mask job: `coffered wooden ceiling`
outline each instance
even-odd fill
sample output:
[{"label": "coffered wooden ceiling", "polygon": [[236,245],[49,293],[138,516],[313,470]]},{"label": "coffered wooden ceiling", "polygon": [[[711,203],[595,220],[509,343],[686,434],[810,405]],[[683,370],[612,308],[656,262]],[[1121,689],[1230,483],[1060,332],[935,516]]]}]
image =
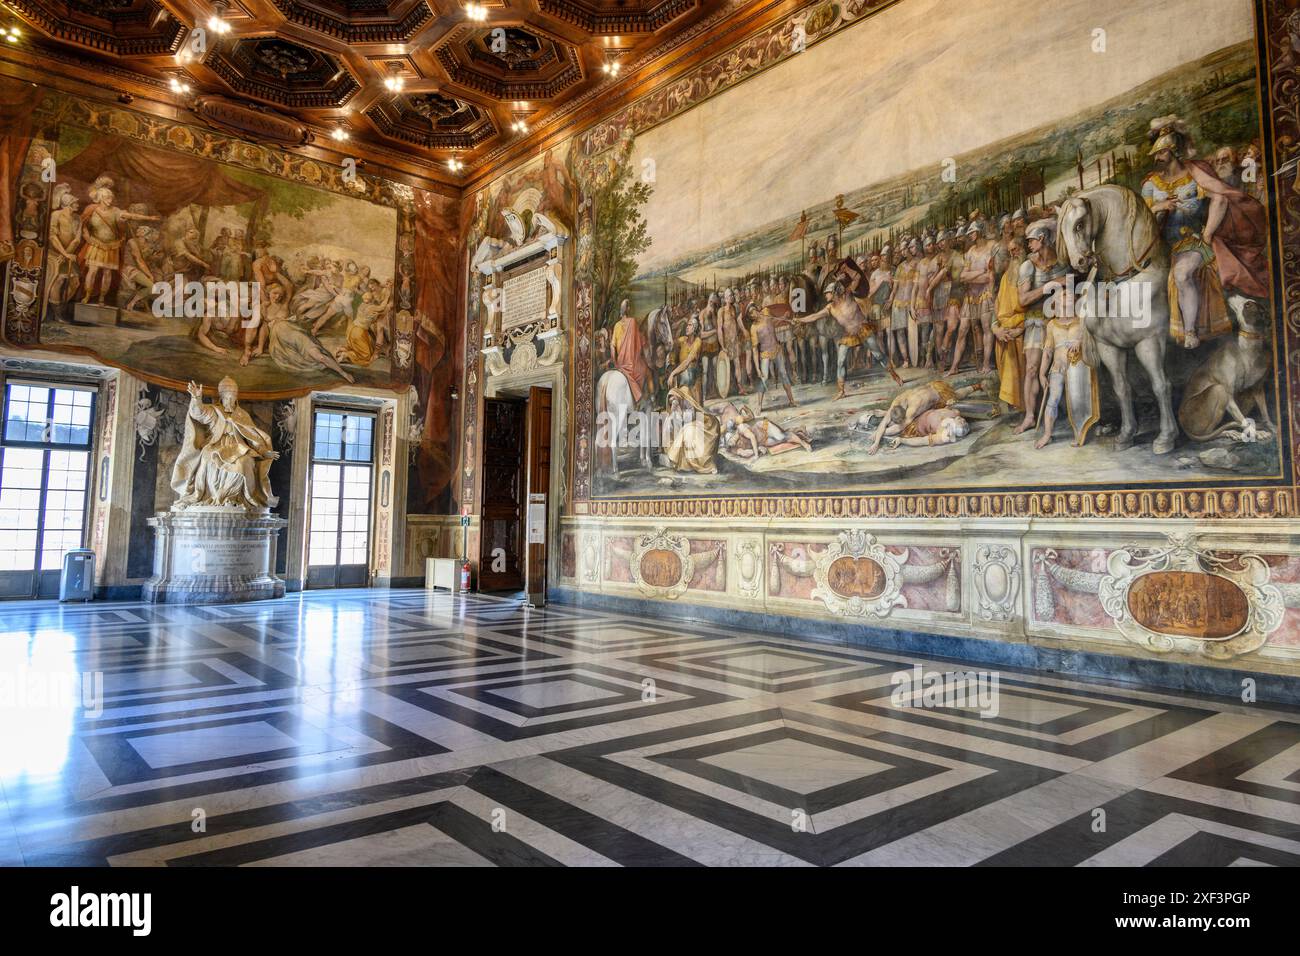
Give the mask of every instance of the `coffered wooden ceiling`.
[{"label": "coffered wooden ceiling", "polygon": [[[618,70],[662,58],[714,29],[750,0],[485,0],[486,20],[471,20],[461,0],[232,0],[224,5],[218,0],[0,0],[0,22],[25,22],[21,51],[3,51],[38,63],[42,55],[85,76],[100,66],[99,81],[127,93],[135,80],[166,96],[172,78],[186,82],[194,95],[219,96],[268,107],[309,126],[320,140],[342,127],[357,150],[404,157],[434,168],[437,178],[452,182],[478,174],[504,156],[522,150],[541,127],[620,81]],[[207,29],[196,55],[193,30],[204,27],[216,12],[230,28],[222,35]],[[463,161],[465,171],[450,175],[447,160]],[[178,94],[175,105],[184,107],[186,94]],[[400,89],[384,82],[399,77]]]}]

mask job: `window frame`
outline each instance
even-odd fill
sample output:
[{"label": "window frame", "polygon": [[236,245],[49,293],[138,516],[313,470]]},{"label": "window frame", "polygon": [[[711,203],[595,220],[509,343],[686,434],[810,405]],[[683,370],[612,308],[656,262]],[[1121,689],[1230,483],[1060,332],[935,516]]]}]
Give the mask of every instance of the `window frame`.
[{"label": "window frame", "polygon": [[[62,561],[54,568],[44,566],[47,507],[50,491],[51,454],[55,452],[84,452],[86,456],[85,486],[83,492],[78,549],[86,547],[88,527],[92,512],[94,486],[97,478],[93,471],[98,424],[97,416],[99,395],[97,386],[80,383],[16,376],[6,378],[0,391],[0,476],[3,472],[7,448],[41,450],[41,480],[37,513],[38,517],[33,556],[33,568],[27,573],[32,573],[34,593],[38,589],[41,574],[61,571]],[[41,441],[7,438],[12,388],[16,385],[48,389],[45,436]],[[86,442],[61,442],[53,440],[54,411],[58,391],[70,391],[90,394],[89,419]]]},{"label": "window frame", "polygon": [[[346,467],[365,467],[368,473],[366,539],[366,558],[364,565],[368,574],[371,569],[377,511],[375,496],[377,464],[375,460],[377,438],[376,431],[380,420],[378,412],[352,407],[315,403],[312,407],[308,474],[312,483],[308,486],[306,525],[304,539],[304,581],[310,568],[351,567],[356,565],[341,563],[343,507]],[[314,490],[314,472],[317,464],[339,467],[338,525],[335,530],[334,559],[331,565],[314,565],[311,561],[311,547],[313,502],[317,499]],[[317,454],[317,421],[320,414],[343,416],[344,422],[342,432],[344,439],[340,444],[339,457],[322,457]],[[347,458],[347,421],[349,417],[369,420],[369,456],[362,460]]]}]

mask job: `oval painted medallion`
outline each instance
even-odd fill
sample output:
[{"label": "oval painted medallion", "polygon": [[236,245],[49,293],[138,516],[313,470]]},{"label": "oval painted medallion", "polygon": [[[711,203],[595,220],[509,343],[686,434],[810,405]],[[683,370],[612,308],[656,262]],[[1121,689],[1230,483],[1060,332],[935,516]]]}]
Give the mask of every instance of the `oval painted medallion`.
[{"label": "oval painted medallion", "polygon": [[844,598],[860,598],[869,599],[879,597],[885,589],[886,579],[884,568],[875,560],[865,557],[854,557],[845,555],[835,559],[830,565],[827,571],[827,585],[837,595]]},{"label": "oval painted medallion", "polygon": [[1128,608],[1134,619],[1144,627],[1157,633],[1206,640],[1221,640],[1239,633],[1247,624],[1250,611],[1249,600],[1245,592],[1231,580],[1217,575],[1194,571],[1157,571],[1140,576],[1130,587],[1128,594]]},{"label": "oval painted medallion", "polygon": [[650,549],[643,553],[640,564],[640,573],[643,581],[654,587],[671,588],[678,584],[682,575],[682,562],[680,556],[672,551],[661,549]]}]

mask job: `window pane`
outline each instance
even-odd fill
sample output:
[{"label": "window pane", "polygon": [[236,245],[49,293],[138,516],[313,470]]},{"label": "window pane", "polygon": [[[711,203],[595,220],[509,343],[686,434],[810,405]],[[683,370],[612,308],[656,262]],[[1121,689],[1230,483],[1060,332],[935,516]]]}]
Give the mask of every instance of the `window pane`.
[{"label": "window pane", "polygon": [[356,461],[370,461],[372,456],[373,432],[373,419],[368,416],[347,416],[345,435],[347,460]]},{"label": "window pane", "polygon": [[22,550],[5,548],[0,550],[0,571],[30,571],[35,569],[35,549]]},{"label": "window pane", "polygon": [[[5,448],[3,452],[3,467],[0,471],[0,571],[29,571],[34,569],[36,556],[35,546],[40,514],[40,485],[45,453],[41,449],[19,448]],[[18,392],[24,402],[32,389],[26,386],[10,385],[11,407],[12,395]]]},{"label": "window pane", "polygon": [[16,488],[39,489],[41,485],[41,475],[44,465],[44,453],[41,449],[29,448],[9,448],[3,450],[3,477],[0,477],[0,488]]},{"label": "window pane", "polygon": [[343,451],[344,416],[338,413],[316,412],[313,454],[315,458],[323,459],[338,459],[342,457]]},{"label": "window pane", "polygon": [[334,531],[324,532],[313,531],[309,538],[309,564],[316,566],[323,565],[333,565],[336,559],[337,549],[337,535]]},{"label": "window pane", "polygon": [[[7,386],[4,437],[6,441],[39,442],[86,445],[90,443],[92,431],[93,391],[74,388],[53,388],[36,385],[14,383]],[[53,400],[52,415],[50,405]]]},{"label": "window pane", "polygon": [[5,441],[45,441],[45,430],[47,422],[50,390],[46,387],[14,383],[7,386],[5,413]]},{"label": "window pane", "polygon": [[[89,393],[71,389],[56,389],[54,395],[54,407],[50,440],[56,443],[75,444],[88,444],[90,440],[90,414]],[[84,395],[84,401],[78,401]]]},{"label": "window pane", "polygon": [[311,494],[313,499],[337,499],[339,492],[340,466],[318,463],[313,465]]}]

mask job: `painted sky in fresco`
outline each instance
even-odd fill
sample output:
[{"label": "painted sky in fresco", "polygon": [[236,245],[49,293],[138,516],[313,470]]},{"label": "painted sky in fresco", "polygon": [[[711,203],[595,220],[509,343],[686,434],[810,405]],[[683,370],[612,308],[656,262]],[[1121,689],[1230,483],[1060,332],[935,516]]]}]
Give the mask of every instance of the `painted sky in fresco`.
[{"label": "painted sky in fresco", "polygon": [[[1251,0],[906,0],[638,137],[635,160],[653,157],[658,181],[645,213],[654,242],[639,263],[644,272],[703,246],[754,228],[846,192],[956,156],[1113,98],[1167,71],[1255,36]],[[1106,29],[1107,52],[1093,53],[1093,29]]]}]

